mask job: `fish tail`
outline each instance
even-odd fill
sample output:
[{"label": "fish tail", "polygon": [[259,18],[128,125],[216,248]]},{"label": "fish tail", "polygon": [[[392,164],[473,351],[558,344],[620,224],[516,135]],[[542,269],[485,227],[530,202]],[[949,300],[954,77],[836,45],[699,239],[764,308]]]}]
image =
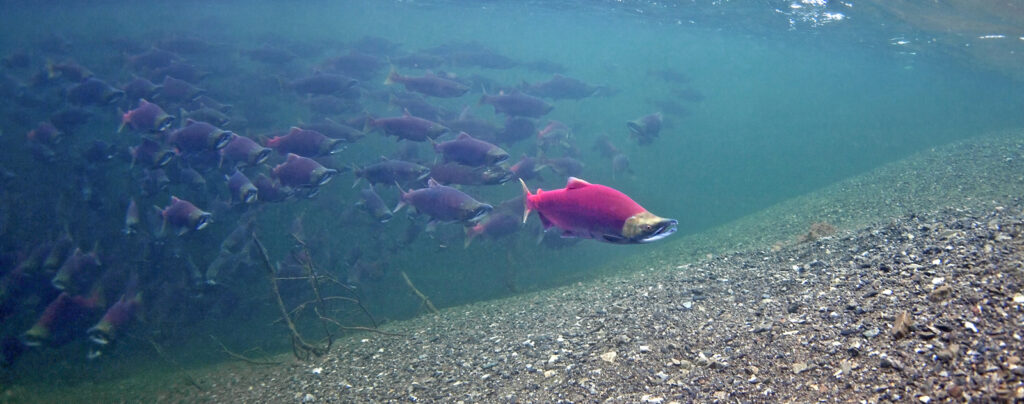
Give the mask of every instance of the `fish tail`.
[{"label": "fish tail", "polygon": [[121,122],[118,128],[117,133],[121,133],[124,129],[129,120],[127,116],[127,112],[123,111],[119,106],[117,110],[118,111],[118,115],[122,117]]},{"label": "fish tail", "polygon": [[391,85],[395,83],[398,79],[398,74],[393,64],[392,66],[391,64],[389,73],[385,81],[384,80],[384,85]]},{"label": "fish tail", "polygon": [[523,223],[526,223],[528,217],[531,210],[530,208],[529,199],[532,195],[529,190],[529,189],[522,178],[519,179],[524,194],[524,198],[523,205],[524,203]]},{"label": "fish tail", "polygon": [[61,74],[56,70],[54,61],[48,58],[45,63],[45,70],[47,74],[47,79],[54,79]]},{"label": "fish tail", "polygon": [[474,230],[474,227],[467,226],[466,228],[465,226],[465,232],[464,249],[468,248],[472,241],[478,233],[478,232]]},{"label": "fish tail", "polygon": [[396,180],[395,185],[399,192],[399,201],[395,208],[391,211],[396,214],[397,214],[399,210],[408,205],[404,199],[407,193],[400,185]]},{"label": "fish tail", "polygon": [[488,94],[486,90],[486,87],[482,84],[481,83],[481,88],[482,94],[481,98],[479,100],[478,105],[482,105],[486,103],[486,101],[488,98]]},{"label": "fish tail", "polygon": [[[367,112],[364,121],[363,132],[368,133],[375,129],[375,119]],[[386,132],[382,132],[386,137]]]}]

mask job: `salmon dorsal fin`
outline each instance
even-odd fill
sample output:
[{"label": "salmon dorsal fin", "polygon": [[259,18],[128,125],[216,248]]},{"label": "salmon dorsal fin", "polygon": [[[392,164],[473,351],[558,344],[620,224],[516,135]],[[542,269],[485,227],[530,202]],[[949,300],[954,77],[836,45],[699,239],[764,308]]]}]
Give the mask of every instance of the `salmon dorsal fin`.
[{"label": "salmon dorsal fin", "polygon": [[291,126],[287,134],[288,135],[294,135],[294,134],[299,132],[303,130],[302,129],[296,126]]},{"label": "salmon dorsal fin", "polygon": [[468,133],[464,132],[461,132],[457,135],[456,140],[461,140],[470,139],[471,137]]},{"label": "salmon dorsal fin", "polygon": [[581,179],[574,177],[570,177],[567,182],[566,189],[575,189],[584,187],[591,184]]},{"label": "salmon dorsal fin", "polygon": [[436,181],[432,178],[429,178],[428,181],[428,187],[433,188],[440,187],[441,185]]}]

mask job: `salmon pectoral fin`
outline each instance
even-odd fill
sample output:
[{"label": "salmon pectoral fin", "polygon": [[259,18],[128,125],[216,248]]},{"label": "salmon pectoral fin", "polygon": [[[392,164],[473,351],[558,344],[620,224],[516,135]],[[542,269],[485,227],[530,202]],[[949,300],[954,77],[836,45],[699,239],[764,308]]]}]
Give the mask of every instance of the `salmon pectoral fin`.
[{"label": "salmon pectoral fin", "polygon": [[612,243],[621,244],[627,243],[628,239],[620,235],[610,234],[603,234],[602,237],[604,241]]},{"label": "salmon pectoral fin", "polygon": [[538,216],[540,219],[543,226],[543,229],[546,231],[550,228],[554,226],[552,222],[549,219],[548,220],[544,214],[538,211]]}]

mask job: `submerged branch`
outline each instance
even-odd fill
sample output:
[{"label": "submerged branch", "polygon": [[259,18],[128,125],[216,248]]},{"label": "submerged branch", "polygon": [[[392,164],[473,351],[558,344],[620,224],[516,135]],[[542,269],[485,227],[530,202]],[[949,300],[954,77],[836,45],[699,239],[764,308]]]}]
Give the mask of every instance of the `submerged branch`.
[{"label": "submerged branch", "polygon": [[283,363],[279,361],[267,361],[252,359],[240,354],[234,352],[229,349],[218,339],[215,336],[211,335],[210,336],[221,348],[223,352],[230,356],[234,358],[250,364],[257,365],[277,365]]},{"label": "submerged branch", "polygon": [[379,330],[375,328],[364,327],[358,326],[345,326],[336,321],[332,319],[326,319],[335,324],[339,329],[349,331],[367,331],[389,336],[397,336],[402,337],[406,336],[405,334],[393,333],[388,332]]},{"label": "submerged branch", "polygon": [[177,368],[187,382],[198,390],[205,391],[205,390],[198,382],[198,381],[187,372],[184,367],[165,354],[161,346],[154,340],[150,337],[146,337],[146,341],[150,343],[150,344],[162,359]]},{"label": "submerged branch", "polygon": [[270,283],[280,310],[287,325],[291,333],[293,352],[297,358],[302,359],[308,358],[309,354],[316,356],[321,356],[329,351],[329,346],[325,349],[307,343],[301,336],[291,318],[279,290],[276,279],[276,275],[265,248],[258,238],[255,233],[252,233],[252,239],[260,254],[261,258],[268,275],[268,279]]},{"label": "submerged branch", "polygon": [[412,290],[422,301],[428,308],[432,313],[437,313],[439,312],[429,299],[429,298],[419,291],[413,284],[409,278],[404,271],[400,271],[400,273],[406,283]]},{"label": "submerged branch", "polygon": [[302,239],[293,233],[292,235],[295,240],[301,247],[303,251],[303,256],[302,263],[310,283],[310,285],[315,297],[314,312],[320,320],[322,326],[327,338],[327,351],[333,345],[334,337],[331,333],[327,325],[328,318],[322,314],[324,304],[324,300],[320,292],[319,281],[316,270],[313,263],[311,254],[307,246]]}]

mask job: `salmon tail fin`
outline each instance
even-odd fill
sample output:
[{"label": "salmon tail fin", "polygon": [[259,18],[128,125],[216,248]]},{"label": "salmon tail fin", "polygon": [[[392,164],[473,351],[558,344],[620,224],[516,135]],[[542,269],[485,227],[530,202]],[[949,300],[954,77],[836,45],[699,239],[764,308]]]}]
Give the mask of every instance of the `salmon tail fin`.
[{"label": "salmon tail fin", "polygon": [[[349,167],[352,173],[357,173],[362,169],[354,163],[351,163]],[[363,177],[357,174],[352,185],[352,188],[354,188],[359,184],[361,179]]]},{"label": "salmon tail fin", "polygon": [[395,208],[391,211],[396,215],[400,209],[404,208],[407,204],[404,198],[407,192],[403,189],[397,181],[395,181],[395,185],[399,192],[399,201]]},{"label": "salmon tail fin", "polygon": [[521,184],[524,195],[524,202],[523,200],[524,208],[523,218],[522,222],[526,223],[530,212],[529,197],[533,195],[530,193],[529,189],[521,177],[519,180]]},{"label": "salmon tail fin", "polygon": [[277,82],[279,90],[282,92],[284,92],[290,89],[290,86],[288,82],[285,78],[279,75],[276,75],[275,78]]},{"label": "salmon tail fin", "polygon": [[161,224],[160,229],[156,233],[156,238],[162,238],[166,235],[167,222],[166,218],[163,214],[163,210],[159,207],[154,205],[152,208],[152,212],[156,214],[160,218]]},{"label": "salmon tail fin", "polygon": [[467,249],[470,245],[475,237],[479,233],[473,229],[474,227],[465,226],[465,232],[464,249]]},{"label": "salmon tail fin", "polygon": [[129,121],[127,112],[122,109],[119,106],[117,110],[118,112],[118,116],[121,116],[121,122],[118,128],[117,133],[121,133],[124,129]]},{"label": "salmon tail fin", "polygon": [[[363,133],[369,133],[375,129],[375,124],[376,122],[372,115],[367,112],[364,112],[365,116],[364,117]],[[382,131],[382,132],[386,137],[386,132]]]},{"label": "salmon tail fin", "polygon": [[55,67],[55,62],[51,59],[47,58],[44,69],[45,69],[48,79],[53,79],[59,76],[60,74]]},{"label": "salmon tail fin", "polygon": [[482,94],[478,102],[478,105],[482,105],[486,103],[487,100],[489,95],[487,91],[486,92],[486,88],[482,83],[481,86],[481,90]]},{"label": "salmon tail fin", "polygon": [[395,83],[398,78],[398,74],[394,66],[395,65],[391,65],[390,70],[386,79],[383,84],[386,85],[391,85]]}]

